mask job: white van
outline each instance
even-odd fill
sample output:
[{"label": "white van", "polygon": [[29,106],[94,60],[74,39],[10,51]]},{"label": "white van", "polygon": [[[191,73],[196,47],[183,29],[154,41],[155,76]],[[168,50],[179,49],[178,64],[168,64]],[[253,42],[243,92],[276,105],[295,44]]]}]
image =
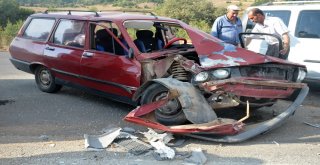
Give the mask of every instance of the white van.
[{"label": "white van", "polygon": [[[265,15],[268,16],[278,17],[282,19],[285,24],[286,24],[290,31],[291,46],[289,55],[288,60],[293,62],[300,63],[307,66],[308,72],[306,79],[308,81],[316,80],[316,81],[320,80],[320,1],[287,1],[283,2],[274,2],[267,5],[250,7],[244,13],[242,21],[243,23],[244,32],[249,32],[254,27],[254,23],[248,19],[247,13],[250,9],[256,7],[264,11]],[[258,51],[257,45],[252,46],[247,49],[251,49],[254,51],[262,53],[265,52],[265,46]]]}]

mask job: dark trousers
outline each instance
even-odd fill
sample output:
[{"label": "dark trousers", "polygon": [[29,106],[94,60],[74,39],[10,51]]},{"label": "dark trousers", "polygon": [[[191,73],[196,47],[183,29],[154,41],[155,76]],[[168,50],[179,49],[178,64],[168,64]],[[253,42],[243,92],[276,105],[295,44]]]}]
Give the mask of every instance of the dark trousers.
[{"label": "dark trousers", "polygon": [[267,55],[283,59],[287,59],[288,57],[289,51],[290,53],[290,47],[286,54],[282,55],[284,54],[280,54],[280,51],[279,44],[274,44],[272,45],[268,45],[268,48],[266,54]]}]

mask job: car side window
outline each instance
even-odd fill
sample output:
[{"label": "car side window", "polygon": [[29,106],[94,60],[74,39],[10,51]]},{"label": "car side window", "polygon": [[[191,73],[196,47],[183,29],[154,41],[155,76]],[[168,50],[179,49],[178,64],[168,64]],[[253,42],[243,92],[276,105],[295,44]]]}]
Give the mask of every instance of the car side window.
[{"label": "car side window", "polygon": [[[105,52],[107,52],[118,55],[124,55],[128,54],[126,50],[123,47],[129,48],[127,43],[122,36],[120,31],[117,26],[113,23],[107,22],[99,22],[99,24],[93,23],[90,24],[90,33],[92,37],[89,38],[91,38],[90,42],[91,44],[90,48],[94,50]],[[105,29],[107,29],[112,33],[110,33]],[[104,26],[99,26],[102,25]],[[120,45],[122,44],[123,46]]]},{"label": "car side window", "polygon": [[85,43],[85,23],[84,21],[72,20],[61,20],[54,34],[53,39],[53,43],[61,45],[71,46],[76,47],[83,48]]},{"label": "car side window", "polygon": [[319,19],[320,21],[320,11],[318,10],[308,10],[310,11],[304,10],[306,11],[301,11],[299,15],[295,32],[295,36],[299,38],[320,38],[320,29],[319,31],[320,24]]},{"label": "car side window", "polygon": [[53,19],[37,18],[35,18],[31,20],[22,36],[22,37],[34,40],[41,41],[46,41],[55,22],[55,20]]}]

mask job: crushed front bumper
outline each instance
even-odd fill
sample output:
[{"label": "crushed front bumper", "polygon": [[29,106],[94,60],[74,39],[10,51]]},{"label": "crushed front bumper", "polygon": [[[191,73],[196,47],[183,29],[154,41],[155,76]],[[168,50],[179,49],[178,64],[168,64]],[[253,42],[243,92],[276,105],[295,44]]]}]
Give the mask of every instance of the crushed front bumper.
[{"label": "crushed front bumper", "polygon": [[257,124],[253,127],[245,127],[242,122],[229,119],[217,119],[213,121],[208,123],[183,125],[175,126],[166,126],[159,123],[155,121],[153,116],[151,115],[153,111],[167,103],[169,99],[178,96],[171,96],[175,94],[169,94],[169,98],[138,107],[129,113],[124,119],[124,120],[152,128],[169,132],[181,134],[195,138],[217,142],[224,142],[231,143],[240,142],[251,138],[256,136],[267,132],[279,126],[291,116],[293,115],[296,110],[302,103],[308,93],[309,89],[307,85],[303,85],[299,94],[296,98],[294,102],[282,113],[275,117],[271,119]]}]

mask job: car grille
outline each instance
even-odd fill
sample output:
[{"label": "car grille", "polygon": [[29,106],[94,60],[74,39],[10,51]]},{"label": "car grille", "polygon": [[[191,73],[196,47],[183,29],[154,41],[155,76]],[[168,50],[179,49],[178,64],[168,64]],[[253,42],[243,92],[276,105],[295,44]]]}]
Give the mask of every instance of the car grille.
[{"label": "car grille", "polygon": [[244,67],[240,67],[240,73],[242,77],[246,77],[259,78],[275,80],[282,80],[293,81],[295,80],[295,76],[294,74],[295,68],[291,66],[282,65],[274,64],[263,64],[259,65],[256,65]]}]

